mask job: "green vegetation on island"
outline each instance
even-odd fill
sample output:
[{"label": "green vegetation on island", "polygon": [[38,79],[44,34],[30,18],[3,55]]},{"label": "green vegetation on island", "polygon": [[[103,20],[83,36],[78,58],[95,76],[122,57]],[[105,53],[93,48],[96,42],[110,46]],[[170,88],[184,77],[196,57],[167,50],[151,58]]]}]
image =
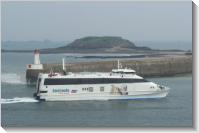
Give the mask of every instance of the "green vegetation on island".
[{"label": "green vegetation on island", "polygon": [[56,50],[61,51],[69,52],[71,51],[77,53],[83,53],[88,52],[86,53],[100,52],[109,53],[124,52],[128,52],[138,50],[151,50],[150,48],[146,47],[138,47],[132,42],[128,40],[122,38],[122,37],[105,36],[101,37],[91,36],[90,37],[86,37],[74,40],[74,41],[66,46],[56,48]]}]

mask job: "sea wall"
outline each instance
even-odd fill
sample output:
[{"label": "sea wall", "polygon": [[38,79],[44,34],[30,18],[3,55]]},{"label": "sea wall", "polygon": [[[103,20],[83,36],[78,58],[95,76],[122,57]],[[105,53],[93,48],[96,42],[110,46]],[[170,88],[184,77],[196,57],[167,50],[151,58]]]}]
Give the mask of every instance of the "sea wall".
[{"label": "sea wall", "polygon": [[35,83],[37,80],[37,76],[38,78],[39,73],[43,73],[45,69],[43,70],[27,69],[26,72],[26,81],[28,84]]},{"label": "sea wall", "polygon": [[[143,77],[164,76],[172,76],[177,74],[181,74],[192,73],[192,56],[190,55],[182,55],[180,56],[170,56],[155,58],[146,58],[136,59],[120,60],[120,63],[121,61],[123,67],[131,68],[135,70],[137,74],[143,76]],[[117,67],[117,60],[113,61],[100,61],[88,62],[70,63],[66,63],[65,65],[67,72],[110,72],[112,69]],[[49,72],[53,69],[53,72],[62,72],[62,64],[43,64],[44,69],[43,71],[31,70],[27,70],[26,73],[26,77],[27,81],[31,82],[36,80],[39,72]]]}]

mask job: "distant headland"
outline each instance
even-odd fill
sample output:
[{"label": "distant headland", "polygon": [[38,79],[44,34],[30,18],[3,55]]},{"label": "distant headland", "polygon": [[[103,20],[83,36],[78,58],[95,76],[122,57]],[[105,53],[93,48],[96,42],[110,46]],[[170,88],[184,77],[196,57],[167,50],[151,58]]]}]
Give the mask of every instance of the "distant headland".
[{"label": "distant headland", "polygon": [[[46,54],[51,53],[150,53],[163,51],[164,52],[165,50],[155,50],[148,47],[140,47],[135,45],[135,43],[121,37],[113,36],[100,36],[102,37],[96,36],[87,36],[89,37],[85,37],[78,39],[74,40],[73,42],[66,44],[67,43],[63,43],[63,46],[58,45],[58,47],[54,48],[50,48],[40,49],[40,53]],[[4,48],[3,50],[2,48],[2,52],[33,52],[34,50],[35,49],[29,50],[9,50]],[[168,52],[172,51],[173,52],[178,52],[183,50],[166,50],[167,53]]]}]

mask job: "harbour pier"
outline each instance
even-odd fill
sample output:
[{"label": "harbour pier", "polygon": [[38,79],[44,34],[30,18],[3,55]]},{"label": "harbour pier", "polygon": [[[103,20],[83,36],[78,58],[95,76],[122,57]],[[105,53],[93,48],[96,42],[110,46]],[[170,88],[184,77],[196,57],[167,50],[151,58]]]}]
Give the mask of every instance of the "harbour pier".
[{"label": "harbour pier", "polygon": [[[165,76],[173,76],[179,74],[185,74],[192,73],[192,55],[188,55],[184,54],[186,55],[168,55],[160,57],[147,58],[127,59],[120,60],[120,61],[123,66],[123,68],[131,68],[135,70],[137,74],[144,77]],[[69,63],[65,62],[65,68],[67,72],[110,72],[112,69],[117,67],[117,60],[113,60],[111,61],[97,61],[87,62]],[[35,59],[34,64],[31,64],[27,65],[26,75],[26,79],[28,83],[32,83],[36,82],[38,74],[41,73],[50,73],[53,69],[53,72],[63,72],[63,66],[60,58],[60,64],[41,64],[39,58],[38,51],[35,51],[34,56],[35,54]]]}]

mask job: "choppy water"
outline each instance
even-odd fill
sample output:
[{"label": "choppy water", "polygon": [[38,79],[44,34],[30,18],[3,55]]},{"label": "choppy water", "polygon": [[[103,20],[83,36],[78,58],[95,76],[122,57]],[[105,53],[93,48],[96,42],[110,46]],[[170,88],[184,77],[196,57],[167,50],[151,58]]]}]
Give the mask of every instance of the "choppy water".
[{"label": "choppy water", "polygon": [[[152,100],[139,100],[105,101],[81,101],[59,102],[39,102],[32,97],[35,90],[35,86],[26,86],[24,77],[26,64],[30,63],[33,59],[32,54],[2,53],[2,62],[1,85],[1,114],[1,123],[3,127],[18,126],[16,127],[33,126],[40,126],[38,127],[47,126],[96,126],[144,126],[192,126],[192,75],[185,75],[173,77],[152,78],[148,79],[157,83],[170,87],[171,90],[167,98]],[[41,62],[60,62],[64,55],[61,54],[57,55],[41,55]],[[85,61],[82,59],[76,59],[72,57],[67,57],[66,61],[70,62],[79,61]]]}]

